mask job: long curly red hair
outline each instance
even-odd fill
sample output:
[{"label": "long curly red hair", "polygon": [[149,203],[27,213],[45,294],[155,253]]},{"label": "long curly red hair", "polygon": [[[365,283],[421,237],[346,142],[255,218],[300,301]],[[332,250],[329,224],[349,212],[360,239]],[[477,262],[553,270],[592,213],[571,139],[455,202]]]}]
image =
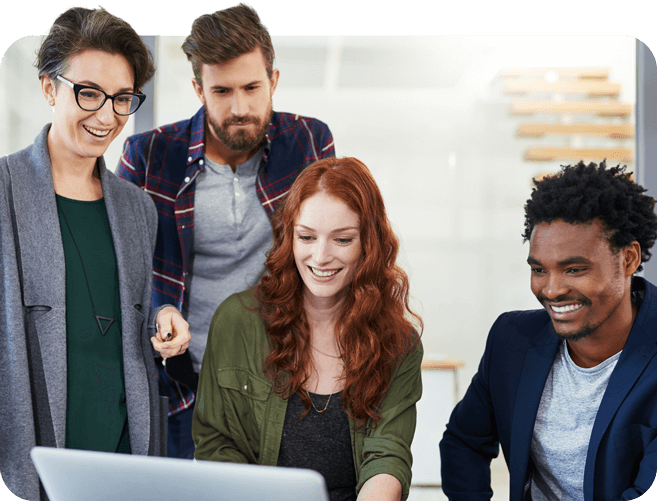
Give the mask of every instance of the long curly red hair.
[{"label": "long curly red hair", "polygon": [[368,168],[356,158],[326,158],[313,163],[300,174],[278,209],[273,222],[273,244],[266,261],[266,273],[256,289],[272,350],[263,362],[263,370],[273,382],[276,392],[285,399],[297,392],[309,411],[311,404],[309,396],[302,388],[312,369],[309,328],[303,304],[302,283],[293,255],[294,224],[304,201],[318,192],[324,192],[342,201],[359,216],[362,256],[346,296],[344,306],[335,326],[338,344],[345,366],[342,406],[360,427],[369,417],[376,421],[380,418],[378,406],[386,394],[394,371],[403,358],[417,345],[423,326],[421,318],[410,309],[408,276],[396,263],[399,243],[388,220],[380,191]]}]

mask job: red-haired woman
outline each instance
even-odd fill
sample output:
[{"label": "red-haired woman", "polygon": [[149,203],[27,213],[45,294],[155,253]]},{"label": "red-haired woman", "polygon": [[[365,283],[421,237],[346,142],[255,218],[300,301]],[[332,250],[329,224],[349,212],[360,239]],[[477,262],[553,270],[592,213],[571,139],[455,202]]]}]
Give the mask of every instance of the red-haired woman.
[{"label": "red-haired woman", "polygon": [[194,415],[193,430],[197,459],[311,468],[323,473],[331,500],[399,500],[408,497],[412,459],[410,449],[416,422],[416,403],[421,394],[421,319],[409,309],[408,278],[396,264],[398,241],[390,226],[380,192],[367,166],[354,158],[329,158],[314,163],[301,173],[280,207],[274,225],[274,241],[266,263],[267,273],[255,288],[228,298],[215,312],[200,375],[198,402]]}]

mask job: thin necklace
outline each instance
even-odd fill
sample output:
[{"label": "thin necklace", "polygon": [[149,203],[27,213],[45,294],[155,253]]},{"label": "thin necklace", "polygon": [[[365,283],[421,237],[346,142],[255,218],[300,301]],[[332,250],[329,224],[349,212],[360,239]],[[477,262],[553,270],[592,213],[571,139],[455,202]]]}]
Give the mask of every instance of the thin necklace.
[{"label": "thin necklace", "polygon": [[321,414],[325,412],[328,407],[330,401],[332,396],[332,394],[330,394],[325,406],[322,410],[317,409],[317,407],[315,406],[313,401],[308,391],[307,390],[303,390],[306,391],[307,395],[311,402],[312,407],[319,413]]},{"label": "thin necklace", "polygon": [[[115,319],[111,317],[106,317],[96,314],[96,311],[92,295],[81,254],[66,217],[64,210],[56,196],[56,202],[60,210],[67,228],[75,247],[79,257],[88,292],[91,302],[93,314],[98,324],[100,330],[103,336],[106,334],[112,324],[114,323]],[[100,320],[108,321],[108,323],[104,329]]]}]

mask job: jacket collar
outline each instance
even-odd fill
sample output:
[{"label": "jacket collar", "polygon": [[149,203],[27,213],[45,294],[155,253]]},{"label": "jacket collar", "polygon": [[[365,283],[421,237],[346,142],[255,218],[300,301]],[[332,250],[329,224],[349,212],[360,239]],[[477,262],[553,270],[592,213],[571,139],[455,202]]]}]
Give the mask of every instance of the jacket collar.
[{"label": "jacket collar", "polygon": [[21,267],[23,271],[23,298],[25,306],[47,306],[51,308],[63,308],[65,303],[64,257],[52,175],[47,140],[50,123],[44,127],[31,146],[14,156],[15,162],[9,156],[9,167],[12,172],[12,193],[20,245]]},{"label": "jacket collar", "polygon": [[644,298],[620,357],[610,378],[595,420],[588,449],[584,479],[584,487],[585,499],[592,499],[594,483],[594,474],[595,458],[602,439],[610,424],[622,403],[637,381],[657,354],[657,288],[643,278],[634,277],[633,287],[645,288]]},{"label": "jacket collar", "polygon": [[552,332],[550,320],[532,341],[532,345],[526,354],[518,386],[511,427],[510,456],[509,466],[510,476],[510,499],[524,499],[524,487],[529,471],[529,464],[530,450],[534,424],[541,398],[543,389],[559,347],[559,340]]}]

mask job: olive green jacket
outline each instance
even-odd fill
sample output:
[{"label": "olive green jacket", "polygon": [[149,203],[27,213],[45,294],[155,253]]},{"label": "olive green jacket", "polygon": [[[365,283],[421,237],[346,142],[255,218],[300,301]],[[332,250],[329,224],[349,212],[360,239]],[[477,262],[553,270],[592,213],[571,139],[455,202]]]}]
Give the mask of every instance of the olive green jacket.
[{"label": "olive green jacket", "polygon": [[[254,291],[249,290],[226,299],[216,311],[211,324],[207,346],[200,374],[198,399],[193,418],[192,433],[196,448],[195,459],[274,465],[277,461],[288,400],[279,397],[273,390],[271,383],[262,371],[262,361],[270,350],[264,324],[257,312],[250,309],[258,306]],[[371,419],[363,426],[356,430],[353,420],[349,419],[353,456],[358,480],[357,493],[369,478],[382,473],[392,474],[402,484],[402,501],[407,498],[411,480],[412,457],[410,448],[416,425],[416,404],[422,393],[421,375],[422,347],[419,343],[417,348],[403,361],[394,374],[390,387],[380,406],[381,418],[376,425]]]}]

